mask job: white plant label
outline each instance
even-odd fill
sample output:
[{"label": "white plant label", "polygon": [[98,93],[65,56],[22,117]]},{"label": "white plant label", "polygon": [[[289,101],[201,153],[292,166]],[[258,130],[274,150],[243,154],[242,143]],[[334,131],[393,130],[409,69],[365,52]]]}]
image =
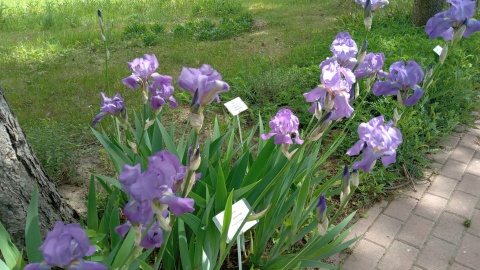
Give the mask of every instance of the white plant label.
[{"label": "white plant label", "polygon": [[224,104],[224,105],[230,113],[234,116],[235,116],[244,111],[248,109],[247,105],[246,105],[240,97],[238,97]]},{"label": "white plant label", "polygon": [[[229,227],[227,235],[227,244],[232,240],[240,226],[247,216],[250,209],[250,207],[245,199],[242,199],[232,205],[232,216]],[[214,216],[213,221],[221,233],[223,226],[224,215],[224,211]],[[240,233],[243,233],[253,226],[259,221],[255,220],[246,222],[242,229]]]},{"label": "white plant label", "polygon": [[433,50],[434,52],[440,56],[443,49],[441,46],[437,45]]}]

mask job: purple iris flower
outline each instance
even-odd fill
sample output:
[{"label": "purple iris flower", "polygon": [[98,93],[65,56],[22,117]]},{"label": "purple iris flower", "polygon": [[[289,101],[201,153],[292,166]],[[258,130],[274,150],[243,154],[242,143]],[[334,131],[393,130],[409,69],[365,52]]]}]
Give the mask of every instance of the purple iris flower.
[{"label": "purple iris flower", "polygon": [[36,263],[28,265],[25,269],[48,269],[55,266],[70,269],[107,269],[107,267],[95,262],[88,262],[83,260],[83,257],[92,255],[95,251],[95,247],[90,244],[88,236],[79,224],[69,224],[65,225],[62,221],[57,221],[53,230],[48,233],[43,243],[39,249],[42,253],[45,261],[41,263]]},{"label": "purple iris flower", "polygon": [[146,54],[145,53],[144,58],[136,58],[131,62],[126,63],[132,71],[134,73],[128,77],[123,79],[122,82],[124,85],[132,89],[137,89],[138,86],[149,85],[152,77],[154,81],[156,77],[160,76],[160,74],[154,72],[159,66],[156,56],[154,54],[150,55]]},{"label": "purple iris flower", "polygon": [[[131,206],[132,213],[135,216],[141,212],[150,214],[149,204],[157,202],[168,205],[170,210],[176,215],[180,215],[186,212],[193,212],[194,199],[188,198],[182,198],[175,196],[174,192],[176,192],[175,187],[185,176],[186,168],[183,166],[175,155],[165,150],[162,150],[149,157],[149,163],[146,171],[140,172],[140,165],[133,166],[125,165],[124,170],[120,173],[119,180],[123,185],[122,189],[134,198],[137,203]],[[129,220],[133,222],[140,222],[133,220]],[[149,208],[146,210],[142,207]]]},{"label": "purple iris flower", "polygon": [[[373,12],[377,10],[378,8],[382,8],[390,3],[389,2],[388,0],[371,0],[371,11]],[[361,5],[364,9],[366,5],[368,1],[368,0],[355,0],[355,2]]]},{"label": "purple iris flower", "polygon": [[429,38],[433,39],[438,37],[442,37],[446,40],[450,40],[453,38],[455,30],[463,25],[467,26],[462,36],[466,38],[475,32],[480,31],[480,21],[471,18],[475,15],[475,1],[465,0],[448,0],[446,1],[452,5],[449,9],[443,12],[438,13],[428,20],[426,26],[425,30],[429,37]]},{"label": "purple iris flower", "polygon": [[[402,60],[392,64],[390,67],[390,74],[381,71],[378,75],[378,79],[386,78],[386,81],[377,81],[374,85],[372,90],[375,95],[399,95],[399,90],[403,101],[406,106],[411,106],[416,104],[423,95],[424,91],[419,85],[423,79],[424,73],[421,67],[413,60],[409,60],[406,66]],[[409,96],[410,89],[413,89],[413,94]]]},{"label": "purple iris flower", "polygon": [[322,108],[328,111],[332,111],[330,118],[330,120],[336,120],[345,117],[350,117],[354,110],[349,103],[350,96],[349,92],[353,84],[356,81],[355,76],[350,69],[342,67],[336,62],[332,62],[322,67],[321,82],[323,83],[309,92],[304,94],[307,102],[313,102],[312,106],[308,109],[311,113],[315,113],[315,108],[318,102]]},{"label": "purple iris flower", "polygon": [[298,131],[299,125],[299,120],[293,113],[290,109],[280,109],[277,113],[272,119],[269,123],[271,129],[270,133],[266,134],[262,134],[262,139],[266,140],[274,136],[274,142],[276,145],[283,144],[293,144],[293,138],[297,144],[302,144],[304,141],[300,139],[300,136]]},{"label": "purple iris flower", "polygon": [[102,99],[102,104],[100,110],[102,111],[94,118],[93,122],[93,126],[94,126],[102,119],[108,114],[113,115],[117,115],[121,113],[122,116],[125,117],[126,111],[125,107],[124,100],[120,95],[121,94],[117,94],[112,98],[108,98],[102,91],[101,94],[103,101]]},{"label": "purple iris flower", "polygon": [[372,75],[378,72],[382,69],[384,63],[385,57],[383,53],[368,53],[365,57],[365,58],[358,66],[355,70],[354,73],[355,77],[359,79]]},{"label": "purple iris flower", "polygon": [[323,70],[323,67],[330,64],[332,62],[336,61],[342,67],[347,68],[351,70],[353,69],[356,63],[356,55],[358,51],[358,47],[354,40],[353,40],[348,32],[339,32],[336,36],[330,47],[330,51],[333,53],[333,57],[325,59],[320,65],[320,70]]},{"label": "purple iris flower", "polygon": [[174,108],[178,107],[177,101],[173,97],[174,88],[172,85],[172,77],[170,76],[159,75],[155,79],[153,83],[149,88],[151,95],[150,99],[150,103],[153,109],[157,110],[166,103],[166,100],[169,100],[170,107]]},{"label": "purple iris flower", "polygon": [[222,81],[222,77],[217,71],[213,69],[210,65],[204,64],[199,69],[193,68],[183,68],[181,74],[178,79],[178,85],[183,89],[187,91],[191,92],[194,97],[193,104],[197,106],[201,106],[211,103],[215,98],[219,103],[220,101],[218,94],[223,92],[227,92],[230,87],[226,82]]},{"label": "purple iris flower", "polygon": [[390,121],[386,124],[384,124],[384,116],[380,116],[372,119],[366,123],[359,124],[358,131],[360,139],[354,146],[349,149],[346,154],[351,156],[358,155],[362,152],[362,158],[360,161],[356,162],[352,166],[354,170],[361,169],[366,172],[369,172],[374,166],[377,159],[381,158],[384,167],[396,162],[396,149],[402,142],[402,134],[397,128],[393,127],[393,121]]}]

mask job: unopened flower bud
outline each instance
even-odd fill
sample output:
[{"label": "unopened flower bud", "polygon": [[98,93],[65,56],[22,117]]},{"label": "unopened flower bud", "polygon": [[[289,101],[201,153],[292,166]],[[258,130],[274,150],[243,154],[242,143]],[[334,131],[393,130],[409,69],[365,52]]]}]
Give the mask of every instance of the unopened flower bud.
[{"label": "unopened flower bud", "polygon": [[144,131],[145,130],[146,130],[151,126],[154,124],[155,120],[153,118],[152,120],[148,119],[145,121]]},{"label": "unopened flower bud", "polygon": [[135,154],[138,154],[138,151],[136,143],[131,141],[127,140],[127,142],[130,147]]},{"label": "unopened flower bud", "polygon": [[101,10],[97,10],[97,13],[99,21],[100,26],[103,30],[104,24]]},{"label": "unopened flower bud", "polygon": [[327,94],[324,100],[324,106],[326,111],[330,111],[332,110],[334,106],[334,102],[331,96],[332,95]]},{"label": "unopened flower bud", "polygon": [[359,84],[358,82],[356,83],[355,84],[354,97],[355,99],[358,98],[359,94]]},{"label": "unopened flower bud", "polygon": [[319,235],[324,235],[328,229],[329,224],[329,220],[326,214],[328,214],[326,212],[327,208],[326,201],[324,194],[321,194],[317,206],[317,216],[318,224],[317,228]]},{"label": "unopened flower bud", "polygon": [[367,40],[366,39],[363,43],[361,48],[358,54],[357,55],[357,62],[358,64],[364,61],[366,55],[368,43],[367,44]]},{"label": "unopened flower bud", "polygon": [[352,171],[351,178],[351,185],[355,187],[358,187],[359,185],[359,174],[358,170],[353,169],[355,170]]},{"label": "unopened flower bud", "polygon": [[320,120],[322,117],[322,108],[320,102],[316,102],[315,110],[314,114],[316,118],[316,119]]},{"label": "unopened flower bud", "polygon": [[399,120],[400,120],[403,113],[401,114],[399,114],[397,108],[394,108],[394,117],[393,115],[394,126],[397,126]]},{"label": "unopened flower bud", "polygon": [[204,118],[203,112],[199,112],[198,114],[196,113],[190,113],[189,119],[190,117],[190,123],[194,129],[196,133],[200,133],[199,132],[201,129],[203,124]]},{"label": "unopened flower bud", "polygon": [[464,34],[466,29],[466,22],[465,22],[457,29],[456,30],[453,36],[452,42],[453,40],[453,45],[455,45],[460,41]]},{"label": "unopened flower bud", "polygon": [[433,65],[430,65],[429,68],[425,74],[425,76],[423,82],[423,87],[424,89],[431,83],[429,82],[432,77],[433,73]]},{"label": "unopened flower bud", "polygon": [[440,55],[439,60],[440,64],[443,64],[446,58],[448,51],[448,43],[446,43],[442,49],[442,51]]},{"label": "unopened flower bud", "polygon": [[198,147],[190,157],[189,164],[189,170],[196,171],[199,167],[201,163],[201,160],[200,151]]},{"label": "unopened flower bud", "polygon": [[399,108],[400,107],[404,106],[404,104],[402,96],[402,91],[398,91],[397,94],[397,99]]},{"label": "unopened flower bud", "polygon": [[340,196],[340,200],[341,204],[343,204],[347,198],[350,193],[350,174],[348,165],[346,165],[342,174],[342,178],[341,185],[342,190]]},{"label": "unopened flower bud", "polygon": [[367,30],[370,30],[372,25],[372,8],[371,1],[369,0],[367,0],[364,9],[364,24]]}]

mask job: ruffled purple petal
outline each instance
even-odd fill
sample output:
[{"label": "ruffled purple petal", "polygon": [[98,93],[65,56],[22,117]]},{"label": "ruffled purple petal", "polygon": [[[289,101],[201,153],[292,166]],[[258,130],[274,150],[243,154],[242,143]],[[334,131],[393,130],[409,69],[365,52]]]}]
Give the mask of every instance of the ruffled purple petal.
[{"label": "ruffled purple petal", "polygon": [[479,21],[475,19],[470,19],[467,21],[466,28],[465,32],[463,36],[463,37],[467,38],[468,37],[475,32],[480,31],[480,21]]},{"label": "ruffled purple petal", "polygon": [[138,82],[138,76],[137,76],[133,74],[127,77],[122,80],[122,83],[129,88],[136,90],[138,86],[137,80]]},{"label": "ruffled purple petal", "polygon": [[283,144],[293,144],[293,142],[290,136],[281,134],[276,134],[274,138],[274,144],[278,145]]},{"label": "ruffled purple petal", "polygon": [[423,89],[418,86],[414,86],[413,88],[413,92],[415,92],[411,96],[404,100],[404,104],[407,106],[411,106],[416,104],[423,95],[424,93]]},{"label": "ruffled purple petal", "polygon": [[118,234],[119,234],[121,238],[124,238],[127,233],[128,233],[132,226],[131,223],[127,222],[128,223],[125,223],[116,227],[115,227],[114,231]]},{"label": "ruffled purple petal", "polygon": [[386,155],[381,158],[383,166],[387,166],[396,162],[396,153],[391,154],[393,155]]},{"label": "ruffled purple petal", "polygon": [[451,40],[453,36],[454,32],[453,28],[452,27],[452,20],[448,18],[442,17],[437,17],[438,14],[433,17],[430,18],[427,22],[425,30],[430,39],[433,39],[438,37],[442,37],[446,40]]},{"label": "ruffled purple petal", "polygon": [[379,158],[381,154],[374,154],[373,150],[371,148],[367,148],[363,151],[362,155],[362,159],[359,161],[353,163],[352,168],[356,170],[361,169],[366,172],[370,172],[374,165],[375,165],[375,161]]},{"label": "ruffled purple petal", "polygon": [[335,113],[334,117],[332,114],[331,120],[336,120],[345,117],[349,118],[353,112],[355,110],[351,106],[349,102],[350,97],[349,93],[343,92],[344,91],[340,92],[337,92],[337,93],[334,98],[334,103]]},{"label": "ruffled purple petal", "polygon": [[383,95],[390,95],[388,94],[396,95],[399,90],[400,90],[401,86],[398,84],[394,82],[388,81],[376,81],[372,89],[372,91],[376,96]]},{"label": "ruffled purple petal", "polygon": [[193,206],[194,206],[194,200],[190,198],[186,198],[178,197],[174,195],[167,195],[162,197],[159,201],[164,204],[168,204],[169,208],[172,212],[174,215],[179,216],[187,212],[192,212],[195,210]]},{"label": "ruffled purple petal", "polygon": [[346,153],[347,155],[352,156],[359,155],[362,150],[363,150],[365,143],[363,140],[358,140]]}]

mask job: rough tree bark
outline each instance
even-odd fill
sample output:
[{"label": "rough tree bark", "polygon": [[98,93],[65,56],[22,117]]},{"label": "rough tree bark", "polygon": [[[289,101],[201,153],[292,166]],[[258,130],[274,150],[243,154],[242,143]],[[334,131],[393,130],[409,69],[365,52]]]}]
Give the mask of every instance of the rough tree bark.
[{"label": "rough tree bark", "polygon": [[26,140],[24,133],[8,104],[0,87],[0,221],[6,228],[16,245],[22,248],[25,246],[25,224],[27,211],[34,185],[38,185],[39,195],[39,219],[40,225],[43,235],[49,230],[53,228],[55,221],[61,219],[67,222],[72,222],[79,219],[78,213],[69,206],[62,198],[40,164],[32,149]]},{"label": "rough tree bark", "polygon": [[425,25],[429,18],[433,16],[437,13],[442,11],[443,7],[446,2],[445,0],[415,0],[414,3],[413,9],[412,18],[413,23],[417,26],[421,26]]}]

